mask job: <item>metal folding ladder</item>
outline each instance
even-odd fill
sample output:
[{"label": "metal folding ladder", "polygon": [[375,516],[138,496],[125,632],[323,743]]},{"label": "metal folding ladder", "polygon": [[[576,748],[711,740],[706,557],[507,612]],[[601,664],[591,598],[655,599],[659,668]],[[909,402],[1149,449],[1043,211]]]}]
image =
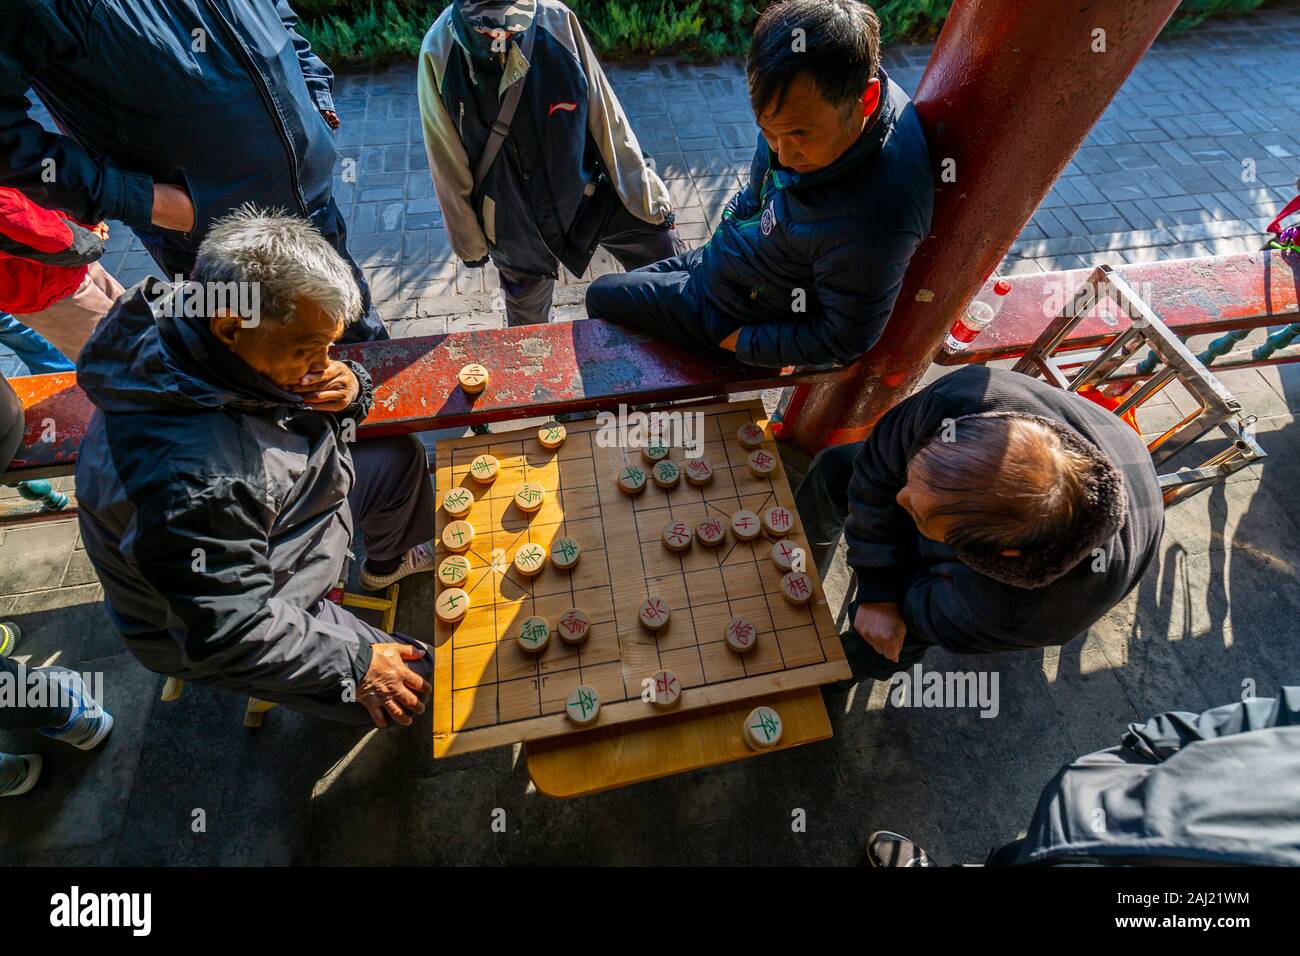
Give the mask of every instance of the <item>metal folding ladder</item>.
[{"label": "metal folding ladder", "polygon": [[[1114,413],[1134,423],[1131,413],[1175,381],[1180,382],[1199,407],[1148,443],[1167,507],[1189,497],[1266,456],[1252,435],[1255,418],[1242,415],[1240,403],[1111,267],[1099,265],[1013,368],[1016,372],[1041,377],[1057,387],[1074,392],[1095,390]],[[1058,350],[1089,312],[1108,299],[1130,324],[1103,348]],[[1228,447],[1194,467],[1173,468],[1170,461],[1216,427],[1229,441]],[[1151,350],[1142,360],[1134,357],[1143,347]]]}]

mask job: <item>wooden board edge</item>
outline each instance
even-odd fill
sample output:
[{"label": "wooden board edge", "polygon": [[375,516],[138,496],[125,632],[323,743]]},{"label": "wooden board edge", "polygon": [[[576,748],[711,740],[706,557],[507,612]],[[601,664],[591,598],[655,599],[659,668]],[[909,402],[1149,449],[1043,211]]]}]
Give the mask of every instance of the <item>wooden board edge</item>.
[{"label": "wooden board edge", "polygon": [[[818,686],[773,694],[766,694],[698,711],[685,712],[670,718],[678,725],[699,726],[702,733],[708,733],[722,723],[729,726],[737,723],[740,714],[756,706],[765,705],[787,710],[793,704],[807,709],[802,721],[805,733],[792,735],[770,750],[760,752],[739,744],[725,752],[669,764],[658,764],[652,769],[636,772],[590,789],[558,788],[544,774],[534,775],[534,768],[552,753],[571,747],[583,749],[606,740],[614,741],[662,727],[664,721],[652,719],[602,728],[593,731],[533,741],[534,751],[525,744],[524,753],[530,778],[539,793],[553,799],[567,799],[599,793],[661,778],[761,756],[831,739],[833,735],[828,712]],[[815,726],[810,730],[806,725],[810,717]],[[548,748],[541,752],[539,745]]]},{"label": "wooden board edge", "polygon": [[[755,699],[762,696],[819,687],[852,676],[847,660],[834,660],[790,670],[770,672],[724,683],[687,688],[691,706],[673,714],[656,714],[650,705],[639,699],[621,701],[602,706],[602,712],[615,719],[615,723],[601,723],[596,729],[634,723],[640,720],[658,720],[743,700]],[[580,733],[562,712],[528,719],[524,721],[461,731],[434,730],[434,756],[438,759],[522,742]],[[521,728],[515,723],[529,723],[528,728]],[[756,688],[758,680],[764,683]]]}]

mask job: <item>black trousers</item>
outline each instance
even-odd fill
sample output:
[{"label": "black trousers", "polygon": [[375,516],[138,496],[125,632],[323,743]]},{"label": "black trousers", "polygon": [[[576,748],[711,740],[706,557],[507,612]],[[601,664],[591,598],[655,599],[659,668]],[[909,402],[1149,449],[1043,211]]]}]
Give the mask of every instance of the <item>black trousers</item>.
[{"label": "black trousers", "polygon": [[[634,270],[686,252],[686,246],[673,226],[666,224],[655,225],[640,220],[619,204],[610,218],[598,244],[611,253],[625,269]],[[506,306],[508,326],[515,326],[547,323],[550,316],[555,280],[524,275],[505,268],[499,268],[501,284]]]},{"label": "black trousers", "polygon": [[7,657],[0,657],[0,675],[7,673],[11,676],[16,694],[18,701],[26,701],[28,693],[34,693],[37,685],[43,685],[43,698],[47,703],[42,706],[0,706],[0,730],[45,729],[61,727],[71,719],[73,707],[69,704],[59,705],[60,694],[57,677],[62,672],[74,673],[60,667],[25,667]]},{"label": "black trousers", "polygon": [[[795,493],[795,502],[811,546],[813,559],[821,573],[825,573],[844,527],[849,507],[848,489],[853,476],[854,461],[863,443],[851,443],[825,449],[818,453]],[[840,636],[856,682],[871,678],[884,680],[921,660],[930,645],[909,632],[906,636],[897,662],[890,661],[878,652],[854,629],[853,624],[860,602],[855,600],[849,610],[849,628]]]},{"label": "black trousers", "polygon": [[4,377],[0,377],[0,471],[7,470],[22,440],[25,424],[25,417],[21,402],[13,388]]},{"label": "black trousers", "polygon": [[732,355],[718,345],[736,328],[709,328],[693,282],[691,271],[702,255],[702,250],[697,249],[626,273],[600,276],[588,288],[585,300],[589,316],[619,323],[690,349],[702,349],[720,356]]}]

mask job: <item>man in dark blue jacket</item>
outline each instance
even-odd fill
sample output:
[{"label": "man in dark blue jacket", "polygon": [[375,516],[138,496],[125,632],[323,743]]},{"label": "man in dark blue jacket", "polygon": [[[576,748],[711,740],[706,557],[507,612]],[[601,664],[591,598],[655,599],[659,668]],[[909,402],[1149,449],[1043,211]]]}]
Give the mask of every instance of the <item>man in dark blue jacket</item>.
[{"label": "man in dark blue jacket", "polygon": [[714,235],[702,249],[627,274],[600,277],[587,291],[587,308],[590,315],[633,325],[691,347],[722,347],[749,364],[770,367],[850,362],[872,347],[883,331],[913,253],[930,228],[934,193],[928,149],[913,105],[879,66],[879,22],[872,9],[856,0],[789,0],[769,6],[757,23],[748,58],[750,98],[761,133],[748,187],[732,198]]},{"label": "man in dark blue jacket", "polygon": [[[296,31],[297,18],[287,1],[229,0],[15,0],[0,21],[0,184],[18,189],[39,205],[65,211],[80,222],[121,221],[132,228],[168,278],[190,274],[198,247],[213,221],[247,202],[309,218],[349,264],[362,294],[366,317],[348,329],[347,341],[388,337],[372,310],[365,278],[347,252],[345,222],[331,195],[336,150],[330,130],[339,124],[331,96],[332,73]],[[63,134],[46,131],[28,115],[27,88],[35,88]]]}]

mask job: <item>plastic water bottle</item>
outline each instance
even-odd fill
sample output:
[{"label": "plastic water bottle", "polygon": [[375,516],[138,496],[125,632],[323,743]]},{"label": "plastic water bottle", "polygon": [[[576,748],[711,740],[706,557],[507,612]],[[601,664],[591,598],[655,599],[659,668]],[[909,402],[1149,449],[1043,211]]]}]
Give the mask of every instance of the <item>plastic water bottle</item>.
[{"label": "plastic water bottle", "polygon": [[994,285],[991,291],[981,293],[969,306],[965,314],[954,324],[943,345],[944,351],[950,354],[960,353],[993,321],[1000,311],[1011,286],[1005,279],[1000,279]]}]

